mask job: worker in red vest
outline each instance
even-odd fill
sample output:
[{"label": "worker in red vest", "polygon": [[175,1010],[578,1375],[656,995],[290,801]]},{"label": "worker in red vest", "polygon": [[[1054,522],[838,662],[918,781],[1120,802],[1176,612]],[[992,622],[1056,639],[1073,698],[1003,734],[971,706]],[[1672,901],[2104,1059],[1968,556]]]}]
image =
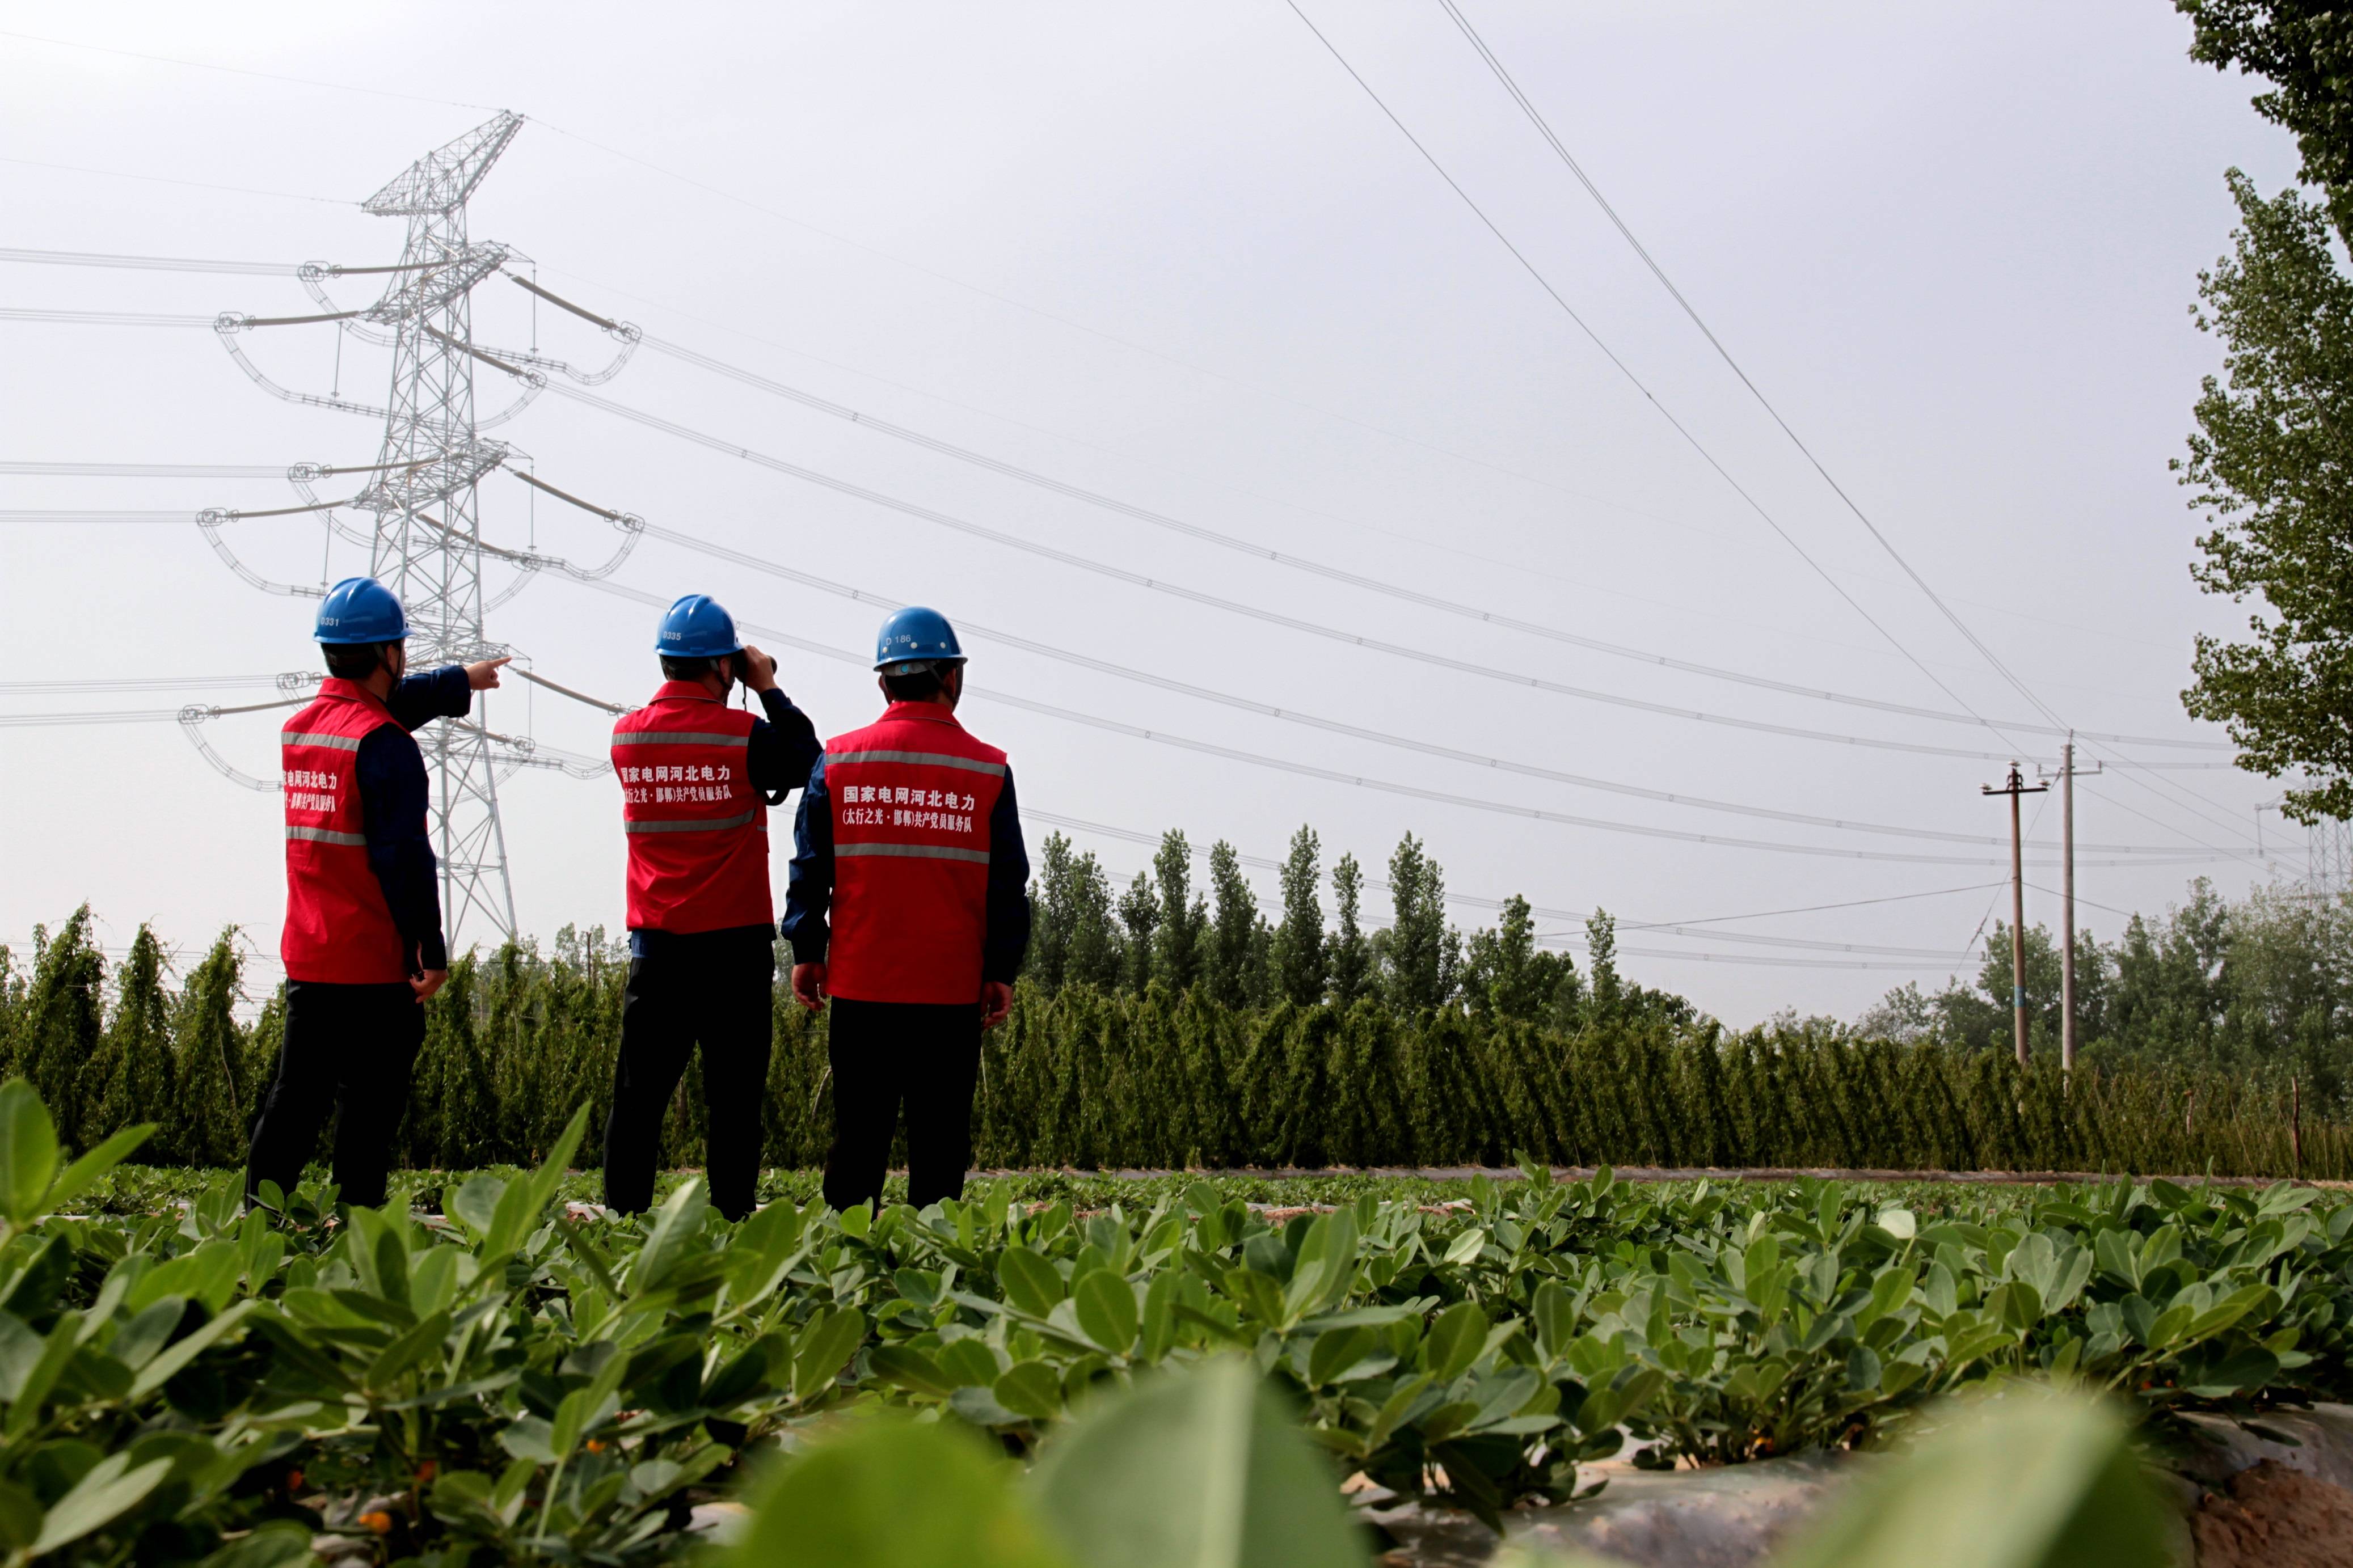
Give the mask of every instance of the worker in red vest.
[{"label": "worker in red vest", "polygon": [[277,1072],[253,1126],[246,1188],[250,1202],[265,1181],[292,1190],[332,1110],[337,1114],[332,1172],[343,1204],[374,1207],[385,1202],[390,1143],[405,1109],[411,1068],[425,1031],[424,1004],[448,979],[436,861],[427,829],[429,780],[411,731],[432,720],[467,715],[473,691],[498,687],[504,657],[408,675],[405,611],[394,595],[370,577],[341,581],[322,599],[314,631],[328,672],[316,698],[285,723],[281,735],[288,897],[280,942],[288,1000]]},{"label": "worker in red vest", "polygon": [[911,606],[890,616],[878,637],[876,669],[889,706],[877,722],[828,742],[799,805],[783,932],[794,948],[793,994],[813,1011],[832,999],[828,1042],[836,1126],[822,1183],[825,1200],[837,1210],[879,1202],[902,1100],[908,1131],[909,1201],[918,1208],[963,1193],[982,1032],[1006,1017],[1030,929],[1027,859],[1006,754],[971,736],[955,719],[965,662],[951,625],[934,610]]},{"label": "worker in red vest", "polygon": [[[733,1220],[754,1209],[773,1028],[775,945],[765,809],[808,779],[820,751],[813,724],[776,685],[776,660],[742,642],[726,610],[704,595],[679,598],[663,617],[656,642],[664,680],[649,704],[621,718],[612,733],[611,763],[622,787],[628,847],[627,918],[631,950],[613,1100],[605,1135],[604,1187],[607,1205],[628,1213],[650,1206],[661,1122],[691,1052],[701,1044],[710,1201]],[[758,695],[766,719],[725,704],[737,679]]]}]

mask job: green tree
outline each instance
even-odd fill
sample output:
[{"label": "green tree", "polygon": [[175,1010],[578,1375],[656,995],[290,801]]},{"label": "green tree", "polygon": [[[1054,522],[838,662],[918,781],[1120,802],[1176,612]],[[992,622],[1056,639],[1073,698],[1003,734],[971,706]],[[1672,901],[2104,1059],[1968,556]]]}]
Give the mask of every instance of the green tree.
[{"label": "green tree", "polygon": [[2312,782],[2284,791],[2284,811],[2304,823],[2353,816],[2353,282],[2338,268],[2322,213],[2292,190],[2268,201],[2235,169],[2228,177],[2242,219],[2232,253],[2200,277],[2197,324],[2224,342],[2224,378],[2205,378],[2186,458],[2174,464],[2209,524],[2192,575],[2208,593],[2262,602],[2241,641],[2199,634],[2185,705],[2193,715],[2223,723],[2241,750],[2241,765],[2272,777],[2300,768]]},{"label": "green tree", "polygon": [[1343,854],[1331,874],[1335,889],[1336,927],[1327,946],[1327,970],[1330,999],[1335,1006],[1345,1009],[1370,993],[1374,975],[1373,953],[1361,924],[1362,869],[1353,854]]},{"label": "green tree", "polygon": [[83,1066],[98,1055],[102,1033],[104,956],[92,941],[90,909],[85,904],[53,936],[37,930],[35,968],[20,1007],[5,1075],[26,1078],[69,1139],[83,1124]]},{"label": "green tree", "polygon": [[1320,877],[1320,841],[1312,827],[1303,825],[1293,836],[1281,875],[1284,918],[1275,936],[1274,955],[1281,994],[1297,1005],[1313,1005],[1323,999],[1326,983],[1326,940],[1318,890]]},{"label": "green tree", "polygon": [[2339,231],[2353,236],[2345,197],[2353,190],[2353,13],[2327,0],[2175,0],[2176,6],[2195,26],[2190,58],[2222,70],[2232,67],[2269,79],[2274,87],[2253,99],[2257,112],[2294,134],[2303,161],[2299,179],[2327,193]]},{"label": "green tree", "polygon": [[1208,919],[1207,901],[1191,889],[1191,848],[1182,829],[1166,831],[1152,865],[1159,890],[1160,907],[1153,966],[1153,975],[1179,994],[1198,983],[1202,973]]},{"label": "green tree", "polygon": [[1124,931],[1122,984],[1129,991],[1140,995],[1154,979],[1157,949],[1156,933],[1162,916],[1161,899],[1148,873],[1139,871],[1118,902],[1117,912]]},{"label": "green tree", "polygon": [[1446,925],[1443,870],[1409,832],[1401,840],[1389,861],[1393,917],[1390,928],[1380,935],[1379,949],[1386,963],[1390,1000],[1409,1011],[1440,1005],[1453,994],[1459,966],[1460,937]]},{"label": "green tree", "polygon": [[93,1147],[120,1128],[143,1121],[163,1122],[176,1099],[170,1001],[164,985],[164,954],[151,927],[142,926],[117,973],[116,1000],[96,1055],[83,1067],[82,1125],[73,1131],[73,1141],[81,1147]]},{"label": "green tree", "polygon": [[1222,838],[1209,851],[1213,917],[1206,939],[1208,956],[1205,977],[1212,998],[1221,1005],[1238,1008],[1249,1005],[1257,987],[1252,971],[1255,940],[1261,923],[1255,892],[1243,874],[1236,849]]},{"label": "green tree", "polygon": [[1625,985],[1615,963],[1615,918],[1599,907],[1587,921],[1588,971],[1587,1020],[1597,1025],[1616,1020],[1624,1007]]},{"label": "green tree", "polygon": [[1462,988],[1472,1008],[1515,1021],[1534,1021],[1545,1012],[1558,984],[1559,957],[1535,947],[1534,917],[1525,897],[1515,895],[1505,900],[1494,927],[1474,931],[1468,940]]},{"label": "green tree", "polygon": [[1093,853],[1078,854],[1066,836],[1055,831],[1045,840],[1032,892],[1034,916],[1033,935],[1025,963],[1025,973],[1051,992],[1068,984],[1087,984],[1107,988],[1118,984],[1120,960],[1112,895],[1107,879]]}]

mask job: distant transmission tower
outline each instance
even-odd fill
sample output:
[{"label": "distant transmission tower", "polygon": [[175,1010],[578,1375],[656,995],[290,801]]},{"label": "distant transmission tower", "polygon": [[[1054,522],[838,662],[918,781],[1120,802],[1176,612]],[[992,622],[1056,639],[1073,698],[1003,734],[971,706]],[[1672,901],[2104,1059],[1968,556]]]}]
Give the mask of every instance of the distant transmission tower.
[{"label": "distant transmission tower", "polygon": [[[419,160],[363,204],[369,214],[408,219],[399,268],[384,297],[364,315],[394,333],[392,378],[379,479],[352,503],[376,515],[370,572],[399,595],[410,619],[412,658],[422,668],[500,654],[485,638],[477,484],[505,459],[504,447],[480,439],[475,427],[470,290],[505,263],[507,248],[468,240],[465,202],[522,126],[520,116],[505,113]],[[480,728],[431,725],[419,737],[435,789],[434,825],[452,941],[474,911],[511,937],[516,925],[491,745]]]},{"label": "distant transmission tower", "polygon": [[[210,510],[196,520],[216,552],[248,583],[274,594],[317,598],[325,588],[269,581],[246,565],[221,537],[223,525],[251,517],[318,512],[332,533],[368,546],[371,573],[399,595],[411,624],[411,662],[419,668],[508,653],[485,637],[477,483],[508,459],[512,448],[479,436],[474,393],[470,292],[514,255],[507,247],[468,239],[466,201],[523,123],[517,114],[502,114],[425,157],[362,204],[372,215],[408,219],[400,262],[384,267],[304,267],[304,285],[327,309],[325,314],[276,319],[224,312],[215,328],[231,356],[260,387],[289,402],[384,418],[379,462],[362,469],[296,464],[288,476],[309,504],[263,512]],[[452,942],[474,915],[512,937],[517,926],[496,787],[499,773],[537,762],[529,742],[491,732],[477,721],[432,724],[417,735],[435,787],[432,827],[441,868],[445,915]],[[248,358],[236,338],[248,329],[326,321],[393,351],[389,401],[380,409],[278,385]],[[337,310],[320,287],[322,279],[363,273],[389,275],[383,298],[363,310]],[[523,398],[491,423],[517,413],[545,382],[536,364],[579,374],[533,354],[512,354],[524,365],[492,360],[528,379]],[[353,473],[370,476],[357,496],[321,501],[311,486],[322,476]],[[184,728],[227,776],[255,788],[277,787],[231,769],[206,746],[195,728],[211,710],[193,708],[183,714]],[[543,562],[531,552],[492,552],[533,572]],[[373,516],[364,527],[336,518],[338,506]],[[634,328],[614,330],[633,344]]]},{"label": "distant transmission tower", "polygon": [[2326,896],[2337,897],[2353,891],[2353,826],[2342,821],[2327,821],[2309,826],[2308,880],[2315,890]]}]

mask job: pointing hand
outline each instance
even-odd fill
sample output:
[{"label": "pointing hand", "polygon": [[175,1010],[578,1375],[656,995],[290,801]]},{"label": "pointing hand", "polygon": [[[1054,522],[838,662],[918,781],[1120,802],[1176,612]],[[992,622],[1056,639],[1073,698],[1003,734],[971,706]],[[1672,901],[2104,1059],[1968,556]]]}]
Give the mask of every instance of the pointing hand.
[{"label": "pointing hand", "polygon": [[501,686],[500,669],[512,661],[512,655],[471,663],[464,666],[470,690],[480,690],[497,688]]}]

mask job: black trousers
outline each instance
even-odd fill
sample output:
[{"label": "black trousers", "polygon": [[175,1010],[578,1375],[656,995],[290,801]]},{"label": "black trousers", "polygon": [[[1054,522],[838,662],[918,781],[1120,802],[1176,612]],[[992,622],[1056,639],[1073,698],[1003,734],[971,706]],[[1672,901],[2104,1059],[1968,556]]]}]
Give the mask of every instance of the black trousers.
[{"label": "black trousers", "polygon": [[706,1173],[710,1201],[732,1220],[752,1213],[764,1141],[763,1116],[773,1031],[775,957],[768,932],[763,927],[756,941],[671,938],[632,960],[625,994],[613,1100],[605,1135],[604,1187],[606,1204],[623,1212],[642,1212],[651,1204],[661,1124],[692,1050],[700,1044],[707,1127]]},{"label": "black trousers", "polygon": [[406,1109],[411,1071],[425,1032],[425,1011],[408,984],[349,984],[290,981],[284,1036],[276,1075],[254,1124],[245,1188],[250,1201],[265,1179],[290,1194],[314,1151],[330,1112],[336,1113],[332,1171],[344,1205],[375,1207],[385,1202],[391,1143]]},{"label": "black trousers", "polygon": [[865,1201],[880,1207],[888,1159],[902,1100],[905,1106],[909,1155],[909,1202],[919,1209],[944,1198],[960,1197],[971,1156],[970,1123],[980,1059],[981,1010],[978,1004],[940,1005],[880,1003],[836,998],[829,1003],[828,1053],[834,1092],[834,1136],[827,1156],[822,1194],[830,1206],[841,1211]]}]

